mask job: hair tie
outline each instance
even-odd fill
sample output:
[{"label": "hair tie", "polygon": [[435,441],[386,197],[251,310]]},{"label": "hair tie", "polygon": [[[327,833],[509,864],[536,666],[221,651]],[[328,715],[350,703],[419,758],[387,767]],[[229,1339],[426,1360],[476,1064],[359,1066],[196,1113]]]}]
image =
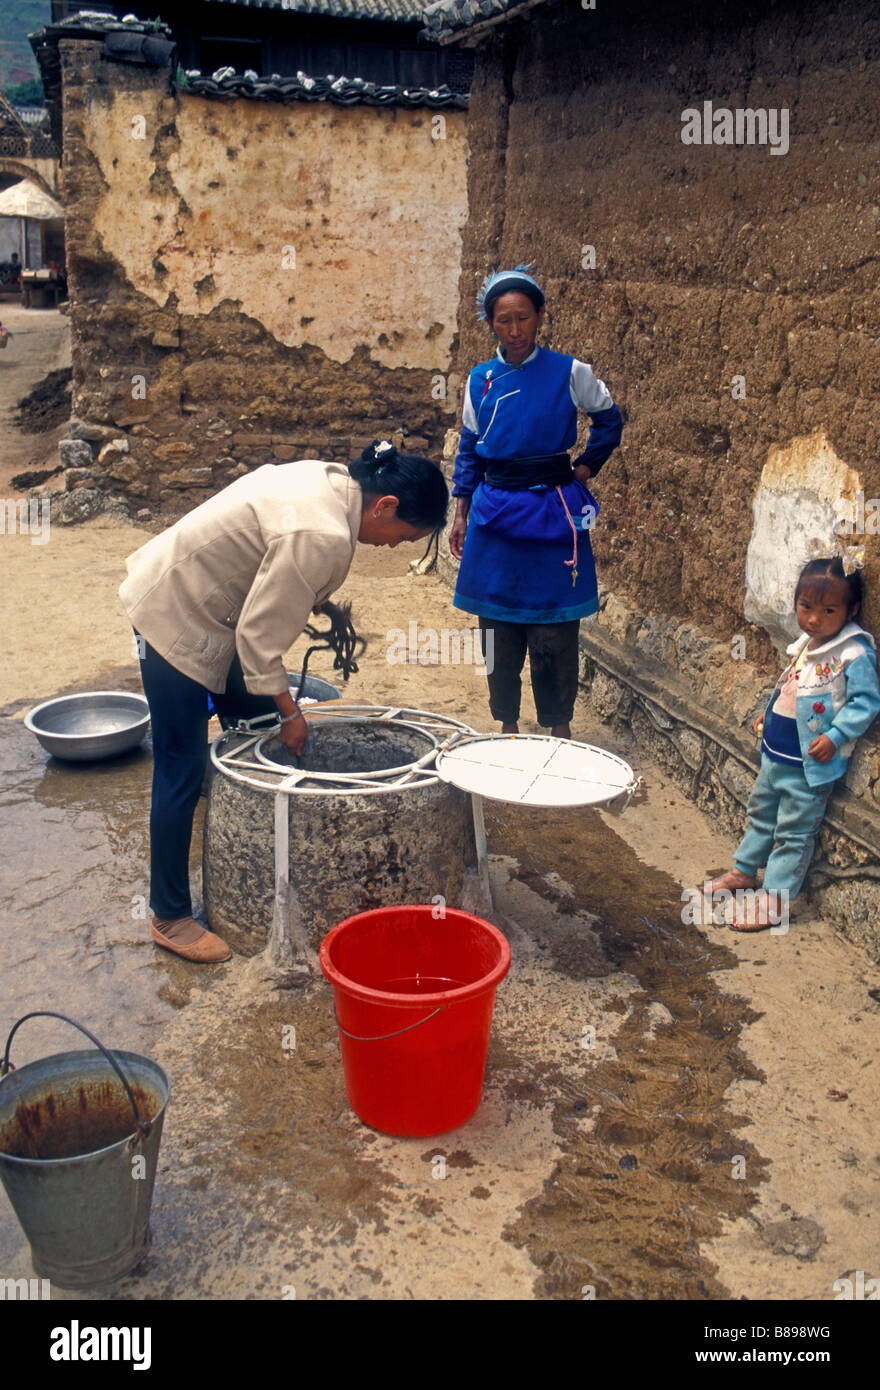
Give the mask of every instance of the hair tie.
[{"label": "hair tie", "polygon": [[384,454],[395,452],[395,446],[389,441],[374,441],[364,449],[361,457],[363,461],[376,465],[373,476],[377,476],[382,472],[385,465],[379,461]]},{"label": "hair tie", "polygon": [[866,561],[866,554],[864,546],[844,546],[837,542],[822,542],[815,538],[810,542],[811,559],[840,559],[844,572],[847,577],[856,571],[864,568]]},{"label": "hair tie", "polygon": [[[373,461],[378,463],[381,457],[386,454],[395,452],[395,446],[390,442],[386,440],[376,443],[374,440],[374,448]],[[375,471],[375,476],[383,471],[385,464],[381,462]]]}]

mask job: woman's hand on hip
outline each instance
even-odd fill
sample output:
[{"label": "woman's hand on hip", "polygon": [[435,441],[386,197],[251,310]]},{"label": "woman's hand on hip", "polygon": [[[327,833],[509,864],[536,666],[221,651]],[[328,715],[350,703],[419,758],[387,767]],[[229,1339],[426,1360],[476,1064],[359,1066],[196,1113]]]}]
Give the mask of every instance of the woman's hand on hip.
[{"label": "woman's hand on hip", "polygon": [[573,474],[575,479],[585,485],[591,480],[593,476],[592,471],[588,465],[584,464],[579,464],[573,467]]}]

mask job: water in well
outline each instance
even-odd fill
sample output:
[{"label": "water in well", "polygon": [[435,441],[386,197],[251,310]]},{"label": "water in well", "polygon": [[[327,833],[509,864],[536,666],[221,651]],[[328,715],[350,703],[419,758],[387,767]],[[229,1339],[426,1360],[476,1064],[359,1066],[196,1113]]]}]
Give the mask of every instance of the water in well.
[{"label": "water in well", "polygon": [[261,757],[274,764],[323,773],[361,773],[403,769],[432,751],[437,742],[425,732],[400,726],[389,727],[376,725],[366,720],[351,721],[325,721],[312,727],[306,749],[302,755],[292,755],[277,735],[263,740],[260,749]]}]

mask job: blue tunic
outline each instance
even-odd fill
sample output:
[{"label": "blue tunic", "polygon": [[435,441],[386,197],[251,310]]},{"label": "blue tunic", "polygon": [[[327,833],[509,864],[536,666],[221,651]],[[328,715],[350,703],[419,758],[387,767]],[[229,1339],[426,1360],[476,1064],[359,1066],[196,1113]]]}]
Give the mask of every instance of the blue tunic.
[{"label": "blue tunic", "polygon": [[471,371],[466,394],[460,445],[455,465],[453,496],[472,496],[467,533],[453,602],[456,607],[484,617],[520,623],[558,623],[586,616],[598,610],[597,584],[589,534],[598,513],[598,504],[586,487],[575,479],[558,489],[547,484],[512,492],[484,482],[487,460],[537,457],[566,452],[576,442],[578,406],[586,410],[593,420],[588,448],[578,461],[589,465],[594,475],[620,441],[622,420],[608,390],[584,362],[538,347],[523,364],[512,366],[499,354]]}]

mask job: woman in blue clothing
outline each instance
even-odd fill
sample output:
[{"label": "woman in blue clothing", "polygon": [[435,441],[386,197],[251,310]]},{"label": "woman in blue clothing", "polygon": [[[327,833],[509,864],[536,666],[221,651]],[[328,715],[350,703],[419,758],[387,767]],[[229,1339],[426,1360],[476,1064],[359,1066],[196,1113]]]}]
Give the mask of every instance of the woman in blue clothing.
[{"label": "woman in blue clothing", "polygon": [[[544,317],[545,296],[534,279],[521,267],[487,276],[478,299],[481,317],[487,320],[498,342],[496,355],[470,372],[465,398],[460,446],[455,465],[453,494],[458,500],[450,541],[451,553],[461,560],[454,605],[479,616],[492,714],[506,733],[518,733],[522,668],[528,650],[538,723],[560,737],[569,737],[578,677],[578,631],[580,619],[598,610],[598,594],[589,531],[600,509],[586,486],[620,442],[623,420],[607,389],[585,362],[535,345]],[[578,408],[591,416],[589,447],[572,464],[568,452],[576,441]]]}]

